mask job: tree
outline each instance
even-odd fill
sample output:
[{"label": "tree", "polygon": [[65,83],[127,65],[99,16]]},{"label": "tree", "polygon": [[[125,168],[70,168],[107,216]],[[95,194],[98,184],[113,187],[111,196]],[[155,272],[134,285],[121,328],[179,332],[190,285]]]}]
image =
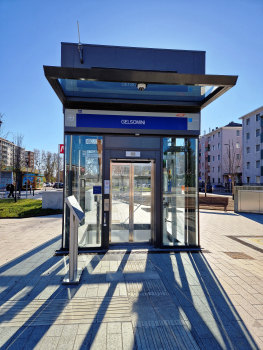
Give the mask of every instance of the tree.
[{"label": "tree", "polygon": [[57,167],[57,155],[58,154],[47,151],[42,150],[41,157],[41,162],[43,169],[44,175],[46,179],[47,182],[53,181],[56,167]]},{"label": "tree", "polygon": [[[9,133],[9,132],[4,133],[4,114],[0,113],[0,138],[6,139]],[[3,155],[2,142],[0,142],[0,174],[1,172],[3,164],[4,166],[3,159]]]},{"label": "tree", "polygon": [[40,150],[38,149],[33,148],[35,149],[33,149],[34,155],[34,169],[37,169],[40,174],[41,164],[42,164]]},{"label": "tree", "polygon": [[238,180],[238,176],[241,172],[242,160],[242,148],[237,148],[237,146],[233,144],[235,143],[229,141],[229,142],[228,146],[226,143],[226,151],[223,156],[223,171],[225,175],[226,173],[231,181],[232,195],[234,199],[234,185]]},{"label": "tree", "polygon": [[17,135],[14,135],[13,138],[14,147],[13,150],[13,156],[12,163],[13,171],[15,186],[15,203],[17,200],[17,189],[21,191],[20,184],[21,182],[22,184],[22,169],[25,165],[24,153],[23,142],[24,135],[17,133]]}]

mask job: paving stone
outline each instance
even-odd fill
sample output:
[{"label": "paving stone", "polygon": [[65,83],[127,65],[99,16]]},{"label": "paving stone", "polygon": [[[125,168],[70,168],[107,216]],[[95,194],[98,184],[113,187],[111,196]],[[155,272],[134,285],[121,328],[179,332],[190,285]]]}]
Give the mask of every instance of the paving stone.
[{"label": "paving stone", "polygon": [[[13,342],[10,348],[39,349],[48,346],[47,339],[51,339],[50,347],[77,349],[93,348],[102,350],[115,342],[124,349],[143,348],[194,348],[207,349],[235,347],[239,349],[256,349],[255,340],[261,349],[263,289],[263,263],[262,254],[236,241],[229,239],[228,236],[247,236],[249,231],[256,235],[261,236],[263,217],[258,215],[247,216],[211,213],[207,214],[200,212],[201,246],[209,248],[210,254],[190,254],[186,253],[174,254],[124,254],[119,252],[112,254],[81,256],[81,264],[86,265],[82,277],[80,285],[76,287],[61,286],[61,280],[64,275],[64,262],[68,264],[68,259],[53,257],[54,249],[59,248],[61,231],[61,219],[42,226],[31,225],[31,219],[19,221],[24,228],[23,239],[16,233],[17,226],[12,230],[10,224],[4,228],[0,222],[0,239],[7,229],[11,232],[2,239],[2,250],[12,252],[12,259],[0,268],[0,342],[6,348]],[[249,262],[229,258],[223,252],[242,252],[254,258]],[[50,232],[54,240],[49,245],[47,237]],[[15,241],[24,249],[16,250],[14,246]],[[8,236],[12,237],[12,242],[7,241]]]},{"label": "paving stone", "polygon": [[[41,341],[40,349],[43,350],[50,349],[62,349],[61,344],[61,343],[59,344],[60,339],[59,337],[55,337],[51,336],[49,337],[44,337]],[[71,349],[71,347],[66,344],[65,343],[64,349]]]},{"label": "paving stone", "polygon": [[119,335],[122,331],[121,322],[115,322],[111,323],[108,323],[107,328],[107,333],[110,334],[114,334],[119,333]]}]

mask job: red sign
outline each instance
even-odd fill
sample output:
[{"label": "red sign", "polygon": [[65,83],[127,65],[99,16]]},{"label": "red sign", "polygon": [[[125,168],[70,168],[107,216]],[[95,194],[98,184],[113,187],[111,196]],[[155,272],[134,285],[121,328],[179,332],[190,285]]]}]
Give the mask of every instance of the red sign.
[{"label": "red sign", "polygon": [[60,154],[64,154],[64,144],[60,144],[59,146],[60,150]]}]

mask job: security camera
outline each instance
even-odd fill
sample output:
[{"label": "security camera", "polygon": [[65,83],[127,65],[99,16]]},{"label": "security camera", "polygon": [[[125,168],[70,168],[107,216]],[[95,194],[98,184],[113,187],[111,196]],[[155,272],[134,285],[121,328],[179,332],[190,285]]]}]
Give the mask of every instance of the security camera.
[{"label": "security camera", "polygon": [[144,83],[139,83],[138,82],[137,87],[140,91],[142,91],[148,86]]}]

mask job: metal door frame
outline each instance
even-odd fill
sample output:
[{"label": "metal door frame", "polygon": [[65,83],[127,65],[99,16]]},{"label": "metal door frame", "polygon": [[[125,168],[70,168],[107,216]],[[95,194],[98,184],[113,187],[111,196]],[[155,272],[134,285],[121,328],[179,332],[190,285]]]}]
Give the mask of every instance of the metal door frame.
[{"label": "metal door frame", "polygon": [[[129,239],[129,243],[136,243],[138,242],[134,242],[134,164],[144,164],[148,163],[151,164],[151,217],[150,221],[151,227],[151,243],[155,242],[154,241],[154,214],[155,210],[154,206],[155,200],[154,202],[155,184],[155,161],[150,159],[145,160],[139,159],[141,160],[136,161],[132,159],[123,160],[123,159],[119,161],[117,160],[112,161],[112,158],[110,161],[110,204],[109,227],[109,244],[112,244],[111,240],[112,222],[112,164],[125,165],[129,165]],[[128,242],[119,242],[122,243],[128,243]]]}]

